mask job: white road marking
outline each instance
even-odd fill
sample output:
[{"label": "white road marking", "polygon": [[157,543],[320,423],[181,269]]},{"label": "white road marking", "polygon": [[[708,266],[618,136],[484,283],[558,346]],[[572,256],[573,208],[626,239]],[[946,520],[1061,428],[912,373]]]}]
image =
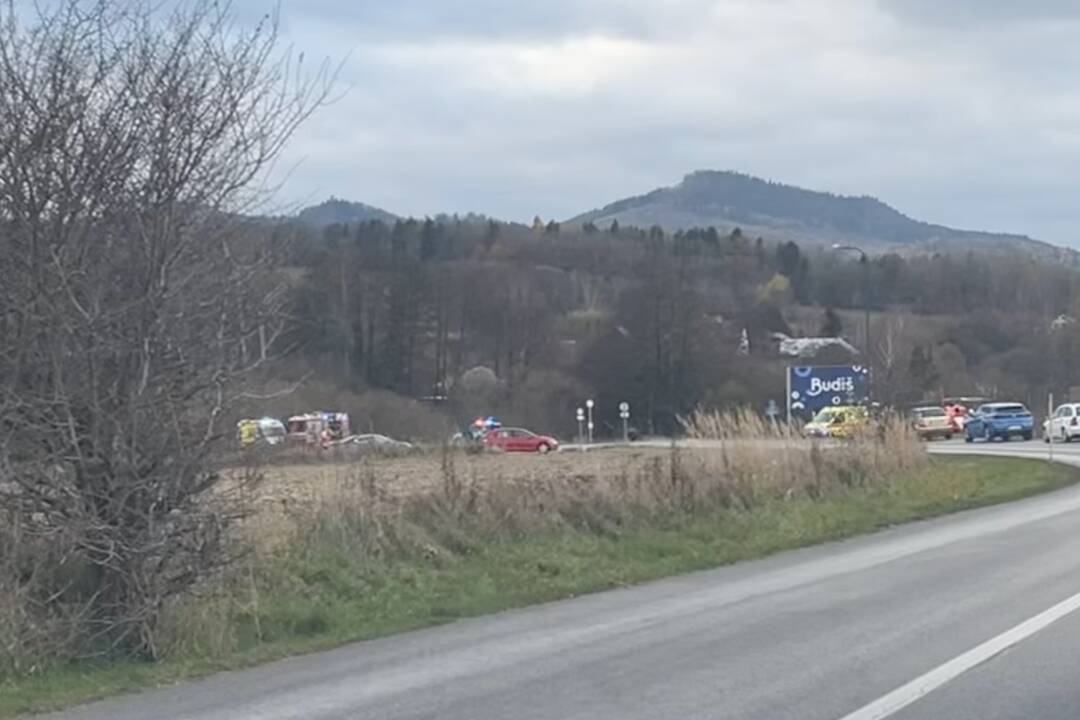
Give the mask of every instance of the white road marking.
[{"label": "white road marking", "polygon": [[871,703],[845,716],[840,720],[881,720],[892,715],[966,672],[1031,636],[1080,608],[1080,592],[1058,604],[939,666]]}]

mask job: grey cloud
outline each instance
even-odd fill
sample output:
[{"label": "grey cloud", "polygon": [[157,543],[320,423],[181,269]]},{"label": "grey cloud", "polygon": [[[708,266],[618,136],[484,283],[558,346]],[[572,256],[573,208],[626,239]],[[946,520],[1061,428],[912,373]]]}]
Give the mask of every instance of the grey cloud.
[{"label": "grey cloud", "polygon": [[930,4],[893,16],[859,0],[791,0],[618,4],[560,0],[551,5],[485,2],[334,5],[326,0],[299,4],[286,0],[283,10],[287,39],[305,51],[338,55],[354,51],[344,72],[353,89],[299,132],[284,165],[300,163],[284,187],[285,200],[308,202],[334,194],[413,214],[474,210],[511,219],[560,218],[668,183],[697,168],[733,169],[818,189],[877,196],[918,218],[963,227],[1021,232],[1062,243],[1080,240],[1080,213],[1069,198],[1080,167],[1080,90],[1072,85],[1080,60],[1068,29],[1051,22],[1011,23],[1000,6],[995,21],[959,33],[953,24],[983,5],[969,0],[948,19],[933,19]]},{"label": "grey cloud", "polygon": [[1080,4],[1073,0],[1030,0],[1026,2],[1018,0],[881,0],[881,7],[898,18],[915,21],[937,27],[943,26],[982,27],[1011,23],[1044,22],[1050,20],[1080,20]]},{"label": "grey cloud", "polygon": [[[669,0],[659,3],[648,0],[400,0],[357,0],[350,2],[339,0],[311,0],[301,3],[285,1],[285,18],[291,22],[302,17],[333,24],[347,23],[359,38],[382,42],[405,39],[419,40],[452,37],[515,39],[545,38],[597,33],[637,37],[649,37],[680,30],[710,4],[705,0]],[[243,13],[261,12],[272,6],[268,0],[238,0]]]}]

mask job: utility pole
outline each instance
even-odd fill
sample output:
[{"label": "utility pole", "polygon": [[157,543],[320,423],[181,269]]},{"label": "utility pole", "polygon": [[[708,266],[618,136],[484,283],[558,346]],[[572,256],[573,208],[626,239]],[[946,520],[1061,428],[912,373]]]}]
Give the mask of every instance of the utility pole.
[{"label": "utility pole", "polygon": [[852,245],[833,244],[832,249],[838,251],[854,252],[859,254],[859,261],[862,267],[862,303],[864,307],[864,361],[868,372],[867,395],[867,405],[871,405],[873,382],[873,369],[872,348],[870,332],[871,320],[871,313],[869,301],[870,291],[870,268],[868,256],[862,248]]},{"label": "utility pole", "polygon": [[1048,443],[1048,460],[1053,463],[1054,457],[1054,435],[1053,431],[1054,411],[1054,397],[1052,392],[1048,397],[1048,410],[1045,431]]}]

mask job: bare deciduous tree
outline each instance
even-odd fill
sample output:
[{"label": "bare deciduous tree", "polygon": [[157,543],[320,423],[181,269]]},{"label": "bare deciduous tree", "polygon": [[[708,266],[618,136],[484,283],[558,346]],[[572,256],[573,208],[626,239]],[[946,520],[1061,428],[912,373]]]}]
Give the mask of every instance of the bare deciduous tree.
[{"label": "bare deciduous tree", "polygon": [[247,226],[242,213],[264,197],[267,170],[291,134],[326,98],[334,73],[326,64],[309,70],[287,54],[279,58],[273,18],[246,32],[234,25],[228,8],[210,0],[187,3],[169,14],[150,2],[64,0],[26,22],[12,0],[0,7],[0,452],[0,508],[19,521],[22,535],[64,550],[49,581],[41,585],[41,612],[75,607],[82,626],[76,653],[115,651],[156,656],[155,629],[162,604],[203,577],[227,557],[224,533],[237,508],[226,502],[235,485],[223,482],[211,459],[216,442],[231,432],[222,422],[246,375],[267,360],[283,325],[280,309],[284,294],[273,272],[274,252]]}]

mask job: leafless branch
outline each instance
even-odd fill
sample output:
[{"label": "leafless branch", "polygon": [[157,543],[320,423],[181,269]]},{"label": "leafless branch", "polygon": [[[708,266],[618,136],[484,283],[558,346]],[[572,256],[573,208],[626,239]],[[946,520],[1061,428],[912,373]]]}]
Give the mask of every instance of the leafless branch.
[{"label": "leafless branch", "polygon": [[[85,565],[86,586],[42,584],[39,607],[81,607],[66,617],[88,624],[77,654],[115,649],[155,656],[155,625],[162,605],[227,560],[227,525],[243,512],[225,491],[211,459],[229,403],[245,395],[245,377],[269,360],[285,328],[281,313],[287,296],[275,275],[275,256],[241,213],[264,198],[266,171],[297,127],[328,99],[336,74],[328,62],[309,68],[302,56],[280,51],[275,16],[248,30],[236,27],[227,3],[197,0],[170,11],[143,0],[63,0],[25,25],[12,0],[3,0],[0,10],[0,265],[0,324],[0,508],[37,536],[62,539],[66,561]],[[245,343],[257,333],[261,352],[251,357]]]}]

